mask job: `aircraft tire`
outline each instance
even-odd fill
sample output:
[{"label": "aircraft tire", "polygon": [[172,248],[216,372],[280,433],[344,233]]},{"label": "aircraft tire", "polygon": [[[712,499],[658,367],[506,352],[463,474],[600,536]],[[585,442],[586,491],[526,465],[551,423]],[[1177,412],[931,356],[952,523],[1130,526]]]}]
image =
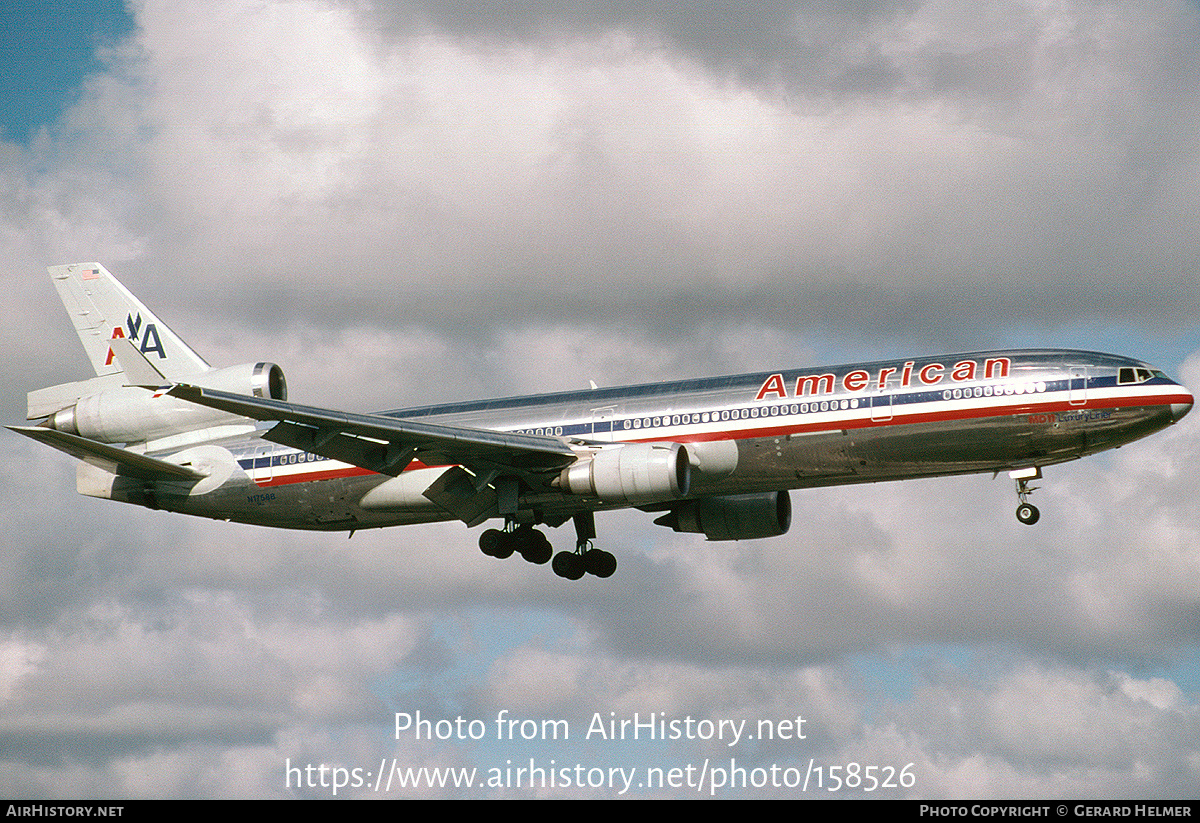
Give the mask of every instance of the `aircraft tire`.
[{"label": "aircraft tire", "polygon": [[510,535],[512,543],[523,558],[532,563],[545,563],[554,552],[545,534],[529,525],[524,525]]},{"label": "aircraft tire", "polygon": [[492,557],[499,557],[498,553],[506,540],[506,535],[502,531],[495,529],[488,529],[481,534],[479,540],[479,549],[486,555]]},{"label": "aircraft tire", "polygon": [[585,571],[581,556],[573,552],[562,551],[553,556],[552,567],[556,575],[571,580],[577,580],[581,578]]},{"label": "aircraft tire", "polygon": [[513,534],[517,542],[517,550],[528,563],[543,564],[551,560],[553,548],[543,532],[530,528],[519,530]]},{"label": "aircraft tire", "polygon": [[1016,510],[1016,516],[1019,521],[1026,525],[1034,525],[1040,518],[1040,512],[1036,506],[1028,503],[1021,503]]},{"label": "aircraft tire", "polygon": [[584,553],[582,557],[584,566],[587,572],[599,578],[608,578],[615,572],[617,564],[616,558],[612,553],[599,549],[593,548]]}]

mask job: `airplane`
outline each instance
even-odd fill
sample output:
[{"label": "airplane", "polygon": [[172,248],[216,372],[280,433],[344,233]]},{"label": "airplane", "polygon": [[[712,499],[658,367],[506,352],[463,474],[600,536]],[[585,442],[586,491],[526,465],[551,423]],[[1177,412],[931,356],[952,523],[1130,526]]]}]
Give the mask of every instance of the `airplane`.
[{"label": "airplane", "polygon": [[[478,538],[483,554],[502,559],[517,553],[567,579],[611,576],[617,567],[614,554],[594,546],[596,512],[631,507],[659,515],[653,523],[716,541],[765,538],[785,534],[792,520],[789,490],[924,477],[1007,472],[1016,484],[1018,521],[1034,525],[1041,513],[1028,499],[1043,468],[1129,443],[1179,421],[1194,405],[1190,391],[1147,363],[1115,355],[1069,350],[989,351],[779,371],[437,405],[363,414],[289,403],[283,369],[266,361],[214,369],[97,262],[48,268],[97,377],[29,392],[27,418],[39,424],[8,428],[77,458],[77,491],[84,495],[216,519],[292,529],[342,531],[452,520],[474,527],[492,519],[503,522]],[[557,527],[569,521],[575,525],[576,548],[555,553],[540,526]]]}]

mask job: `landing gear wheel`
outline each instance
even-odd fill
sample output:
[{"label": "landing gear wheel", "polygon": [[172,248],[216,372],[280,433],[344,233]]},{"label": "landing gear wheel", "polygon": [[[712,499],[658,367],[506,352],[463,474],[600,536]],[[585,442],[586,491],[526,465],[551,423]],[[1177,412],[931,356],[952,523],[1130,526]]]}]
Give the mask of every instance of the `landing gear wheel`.
[{"label": "landing gear wheel", "polygon": [[549,541],[541,531],[533,529],[523,529],[513,533],[517,540],[517,549],[526,561],[535,564],[543,564],[549,561],[553,553],[552,547]]},{"label": "landing gear wheel", "polygon": [[488,529],[481,534],[479,540],[479,546],[481,551],[486,555],[492,557],[501,557],[500,552],[507,541],[507,534],[497,529]]},{"label": "landing gear wheel", "polygon": [[582,556],[582,563],[587,572],[599,578],[608,578],[615,572],[617,564],[615,556],[607,551],[593,548],[585,552]]},{"label": "landing gear wheel", "polygon": [[585,569],[582,556],[570,551],[562,551],[553,556],[552,568],[556,575],[571,580],[578,580],[583,576]]},{"label": "landing gear wheel", "polygon": [[1016,510],[1016,516],[1019,521],[1026,525],[1032,525],[1039,521],[1040,516],[1040,512],[1036,506],[1028,503],[1021,503]]}]

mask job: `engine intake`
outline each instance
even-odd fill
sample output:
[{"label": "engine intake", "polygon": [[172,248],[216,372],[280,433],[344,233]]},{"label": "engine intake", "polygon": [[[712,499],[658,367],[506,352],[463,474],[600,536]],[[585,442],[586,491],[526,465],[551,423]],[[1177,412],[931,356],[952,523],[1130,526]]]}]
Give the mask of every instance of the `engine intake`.
[{"label": "engine intake", "polygon": [[[50,428],[107,443],[127,443],[140,442],[182,432],[228,422],[234,417],[230,414],[201,406],[134,386],[121,386],[79,398],[74,404],[61,409],[49,417],[47,424]],[[205,387],[279,400],[287,399],[286,379],[280,366],[272,363],[245,364],[199,373],[186,381]]]},{"label": "engine intake", "polygon": [[675,499],[686,496],[690,488],[691,468],[686,449],[676,442],[628,444],[602,449],[590,456],[581,458],[560,473],[557,484],[566,492],[575,495],[595,497],[605,501],[635,504]]}]

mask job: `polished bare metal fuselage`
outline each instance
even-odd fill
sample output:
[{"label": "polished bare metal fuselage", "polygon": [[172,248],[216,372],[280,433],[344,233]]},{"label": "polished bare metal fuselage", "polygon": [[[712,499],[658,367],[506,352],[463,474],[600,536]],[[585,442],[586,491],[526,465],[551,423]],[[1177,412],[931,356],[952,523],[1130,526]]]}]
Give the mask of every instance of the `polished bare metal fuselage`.
[{"label": "polished bare metal fuselage", "polygon": [[[481,429],[552,436],[577,444],[675,441],[684,444],[694,467],[689,498],[1048,466],[1121,445],[1170,425],[1191,407],[1189,391],[1140,361],[1110,355],[1069,351],[1007,351],[964,354],[484,401],[385,412],[391,417]],[[200,495],[189,483],[158,482],[153,505],[203,516],[289,528],[352,529],[453,519],[446,511],[418,496],[406,506],[363,505],[370,492],[392,478],[252,437],[212,443],[232,456],[228,479]],[[522,490],[517,520],[558,525],[580,509],[598,510],[620,506],[573,496],[548,486]],[[435,478],[443,469],[413,465],[408,471],[415,489]],[[146,492],[129,484],[130,496]]]}]

